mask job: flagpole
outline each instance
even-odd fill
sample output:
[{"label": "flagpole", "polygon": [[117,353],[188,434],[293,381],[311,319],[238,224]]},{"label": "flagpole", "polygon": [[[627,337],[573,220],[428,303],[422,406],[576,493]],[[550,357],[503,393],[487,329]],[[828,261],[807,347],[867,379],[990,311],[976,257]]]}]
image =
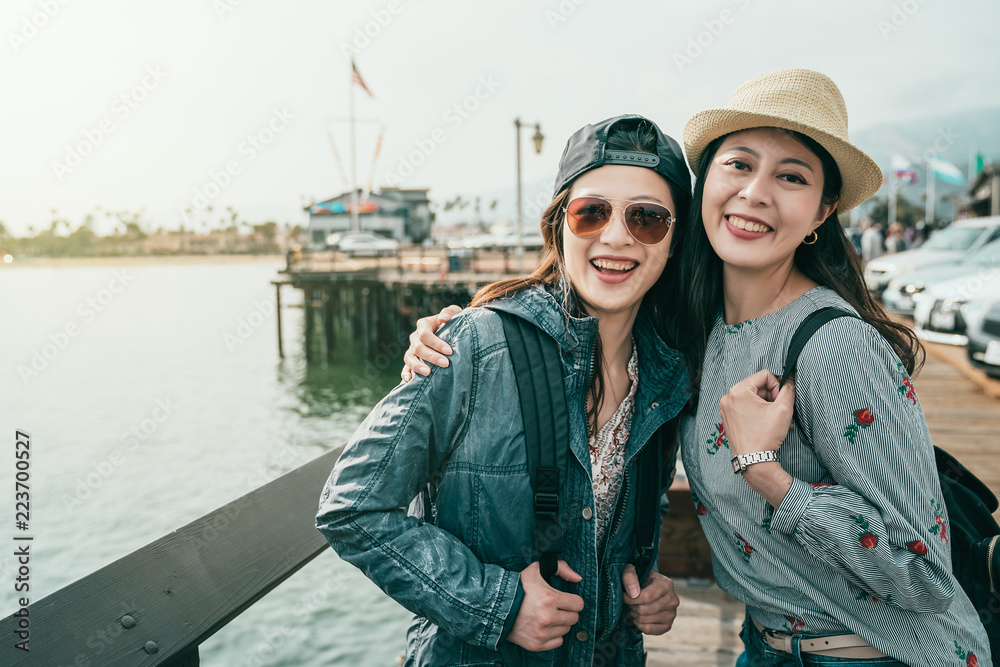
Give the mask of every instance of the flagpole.
[{"label": "flagpole", "polygon": [[925,210],[925,223],[927,227],[927,234],[933,229],[934,221],[934,213],[935,209],[934,202],[934,182],[936,177],[932,163],[928,160],[926,165],[927,171],[927,180]]},{"label": "flagpole", "polygon": [[893,179],[890,185],[890,191],[888,205],[888,216],[887,227],[896,221],[897,209],[897,195],[899,178],[893,173]]},{"label": "flagpole", "polygon": [[358,215],[357,175],[356,156],[355,115],[354,88],[355,88],[354,75],[356,71],[356,66],[352,57],[351,64],[352,68],[349,86],[349,101],[350,111],[349,115],[350,137],[351,169],[351,229],[354,233],[360,231]]}]

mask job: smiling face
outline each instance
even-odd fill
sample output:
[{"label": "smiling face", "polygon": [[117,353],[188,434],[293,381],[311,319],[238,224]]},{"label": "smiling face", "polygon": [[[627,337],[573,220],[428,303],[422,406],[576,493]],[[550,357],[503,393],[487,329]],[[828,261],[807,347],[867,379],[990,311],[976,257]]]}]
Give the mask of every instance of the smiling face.
[{"label": "smiling face", "polygon": [[564,219],[562,231],[565,271],[576,292],[590,315],[600,317],[611,314],[635,314],[644,296],[661,275],[668,257],[673,229],[656,245],[641,245],[629,232],[624,223],[623,209],[631,201],[658,203],[676,214],[676,207],[666,180],[651,169],[624,165],[605,165],[582,174],[573,185],[568,199],[584,196],[604,197],[616,207],[610,222],[601,232],[590,238],[580,238],[573,234]]},{"label": "smiling face", "polygon": [[734,133],[723,140],[710,165],[705,179],[702,202],[702,216],[707,236],[713,248],[727,267],[771,271],[784,266],[791,268],[796,249],[830,214],[836,206],[822,204],[824,177],[821,159],[802,143],[786,131],[774,128],[758,128]]}]

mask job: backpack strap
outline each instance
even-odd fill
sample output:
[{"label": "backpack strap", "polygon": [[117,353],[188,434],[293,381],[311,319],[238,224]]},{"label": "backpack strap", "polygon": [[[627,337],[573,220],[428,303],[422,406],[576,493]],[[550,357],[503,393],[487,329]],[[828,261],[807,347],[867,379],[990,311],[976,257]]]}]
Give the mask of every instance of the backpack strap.
[{"label": "backpack strap", "polygon": [[538,550],[541,574],[548,582],[557,569],[557,558],[561,550],[561,528],[559,515],[560,472],[565,469],[566,456],[569,448],[569,419],[559,349],[554,339],[533,324],[515,315],[495,310],[502,321],[514,369],[523,419],[529,472],[533,491],[533,506],[536,525],[536,546]]},{"label": "backpack strap", "polygon": [[638,481],[635,512],[635,529],[633,535],[634,550],[637,555],[635,565],[640,581],[644,580],[653,562],[660,538],[656,531],[657,515],[660,509],[659,497],[664,484],[663,473],[664,457],[668,449],[672,450],[677,445],[675,422],[671,420],[660,427],[638,456]]},{"label": "backpack strap", "polygon": [[824,307],[809,314],[800,324],[793,335],[788,347],[782,376],[780,381],[779,390],[794,373],[797,367],[798,358],[809,339],[825,324],[840,317],[859,317],[853,313],[834,307]]},{"label": "backpack strap", "polygon": [[[834,307],[823,307],[809,314],[799,325],[793,335],[789,344],[781,379],[779,385],[779,390],[783,387],[787,380],[793,376],[797,368],[797,362],[802,351],[809,340],[820,328],[829,322],[842,317],[859,317],[853,313]],[[800,421],[798,411],[793,411],[793,418],[802,433],[806,433],[804,426]]]}]

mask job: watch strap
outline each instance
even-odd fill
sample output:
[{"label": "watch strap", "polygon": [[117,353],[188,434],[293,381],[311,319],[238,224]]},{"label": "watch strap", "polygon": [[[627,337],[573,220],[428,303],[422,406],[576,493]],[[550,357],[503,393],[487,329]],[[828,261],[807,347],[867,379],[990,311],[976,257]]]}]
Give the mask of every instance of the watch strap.
[{"label": "watch strap", "polygon": [[768,451],[762,451],[744,455],[735,455],[731,461],[734,473],[741,474],[751,465],[764,462],[780,462],[777,451],[770,450]]}]

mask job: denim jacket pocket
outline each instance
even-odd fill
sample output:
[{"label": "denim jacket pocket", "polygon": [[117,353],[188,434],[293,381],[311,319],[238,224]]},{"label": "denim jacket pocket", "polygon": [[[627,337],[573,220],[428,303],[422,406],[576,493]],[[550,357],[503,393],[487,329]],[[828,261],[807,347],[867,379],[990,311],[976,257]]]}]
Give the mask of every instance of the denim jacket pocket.
[{"label": "denim jacket pocket", "polygon": [[444,475],[438,494],[437,525],[460,538],[483,563],[495,564],[518,573],[535,559],[534,543],[535,536],[530,483],[526,468],[514,471],[462,470],[450,470]]}]

